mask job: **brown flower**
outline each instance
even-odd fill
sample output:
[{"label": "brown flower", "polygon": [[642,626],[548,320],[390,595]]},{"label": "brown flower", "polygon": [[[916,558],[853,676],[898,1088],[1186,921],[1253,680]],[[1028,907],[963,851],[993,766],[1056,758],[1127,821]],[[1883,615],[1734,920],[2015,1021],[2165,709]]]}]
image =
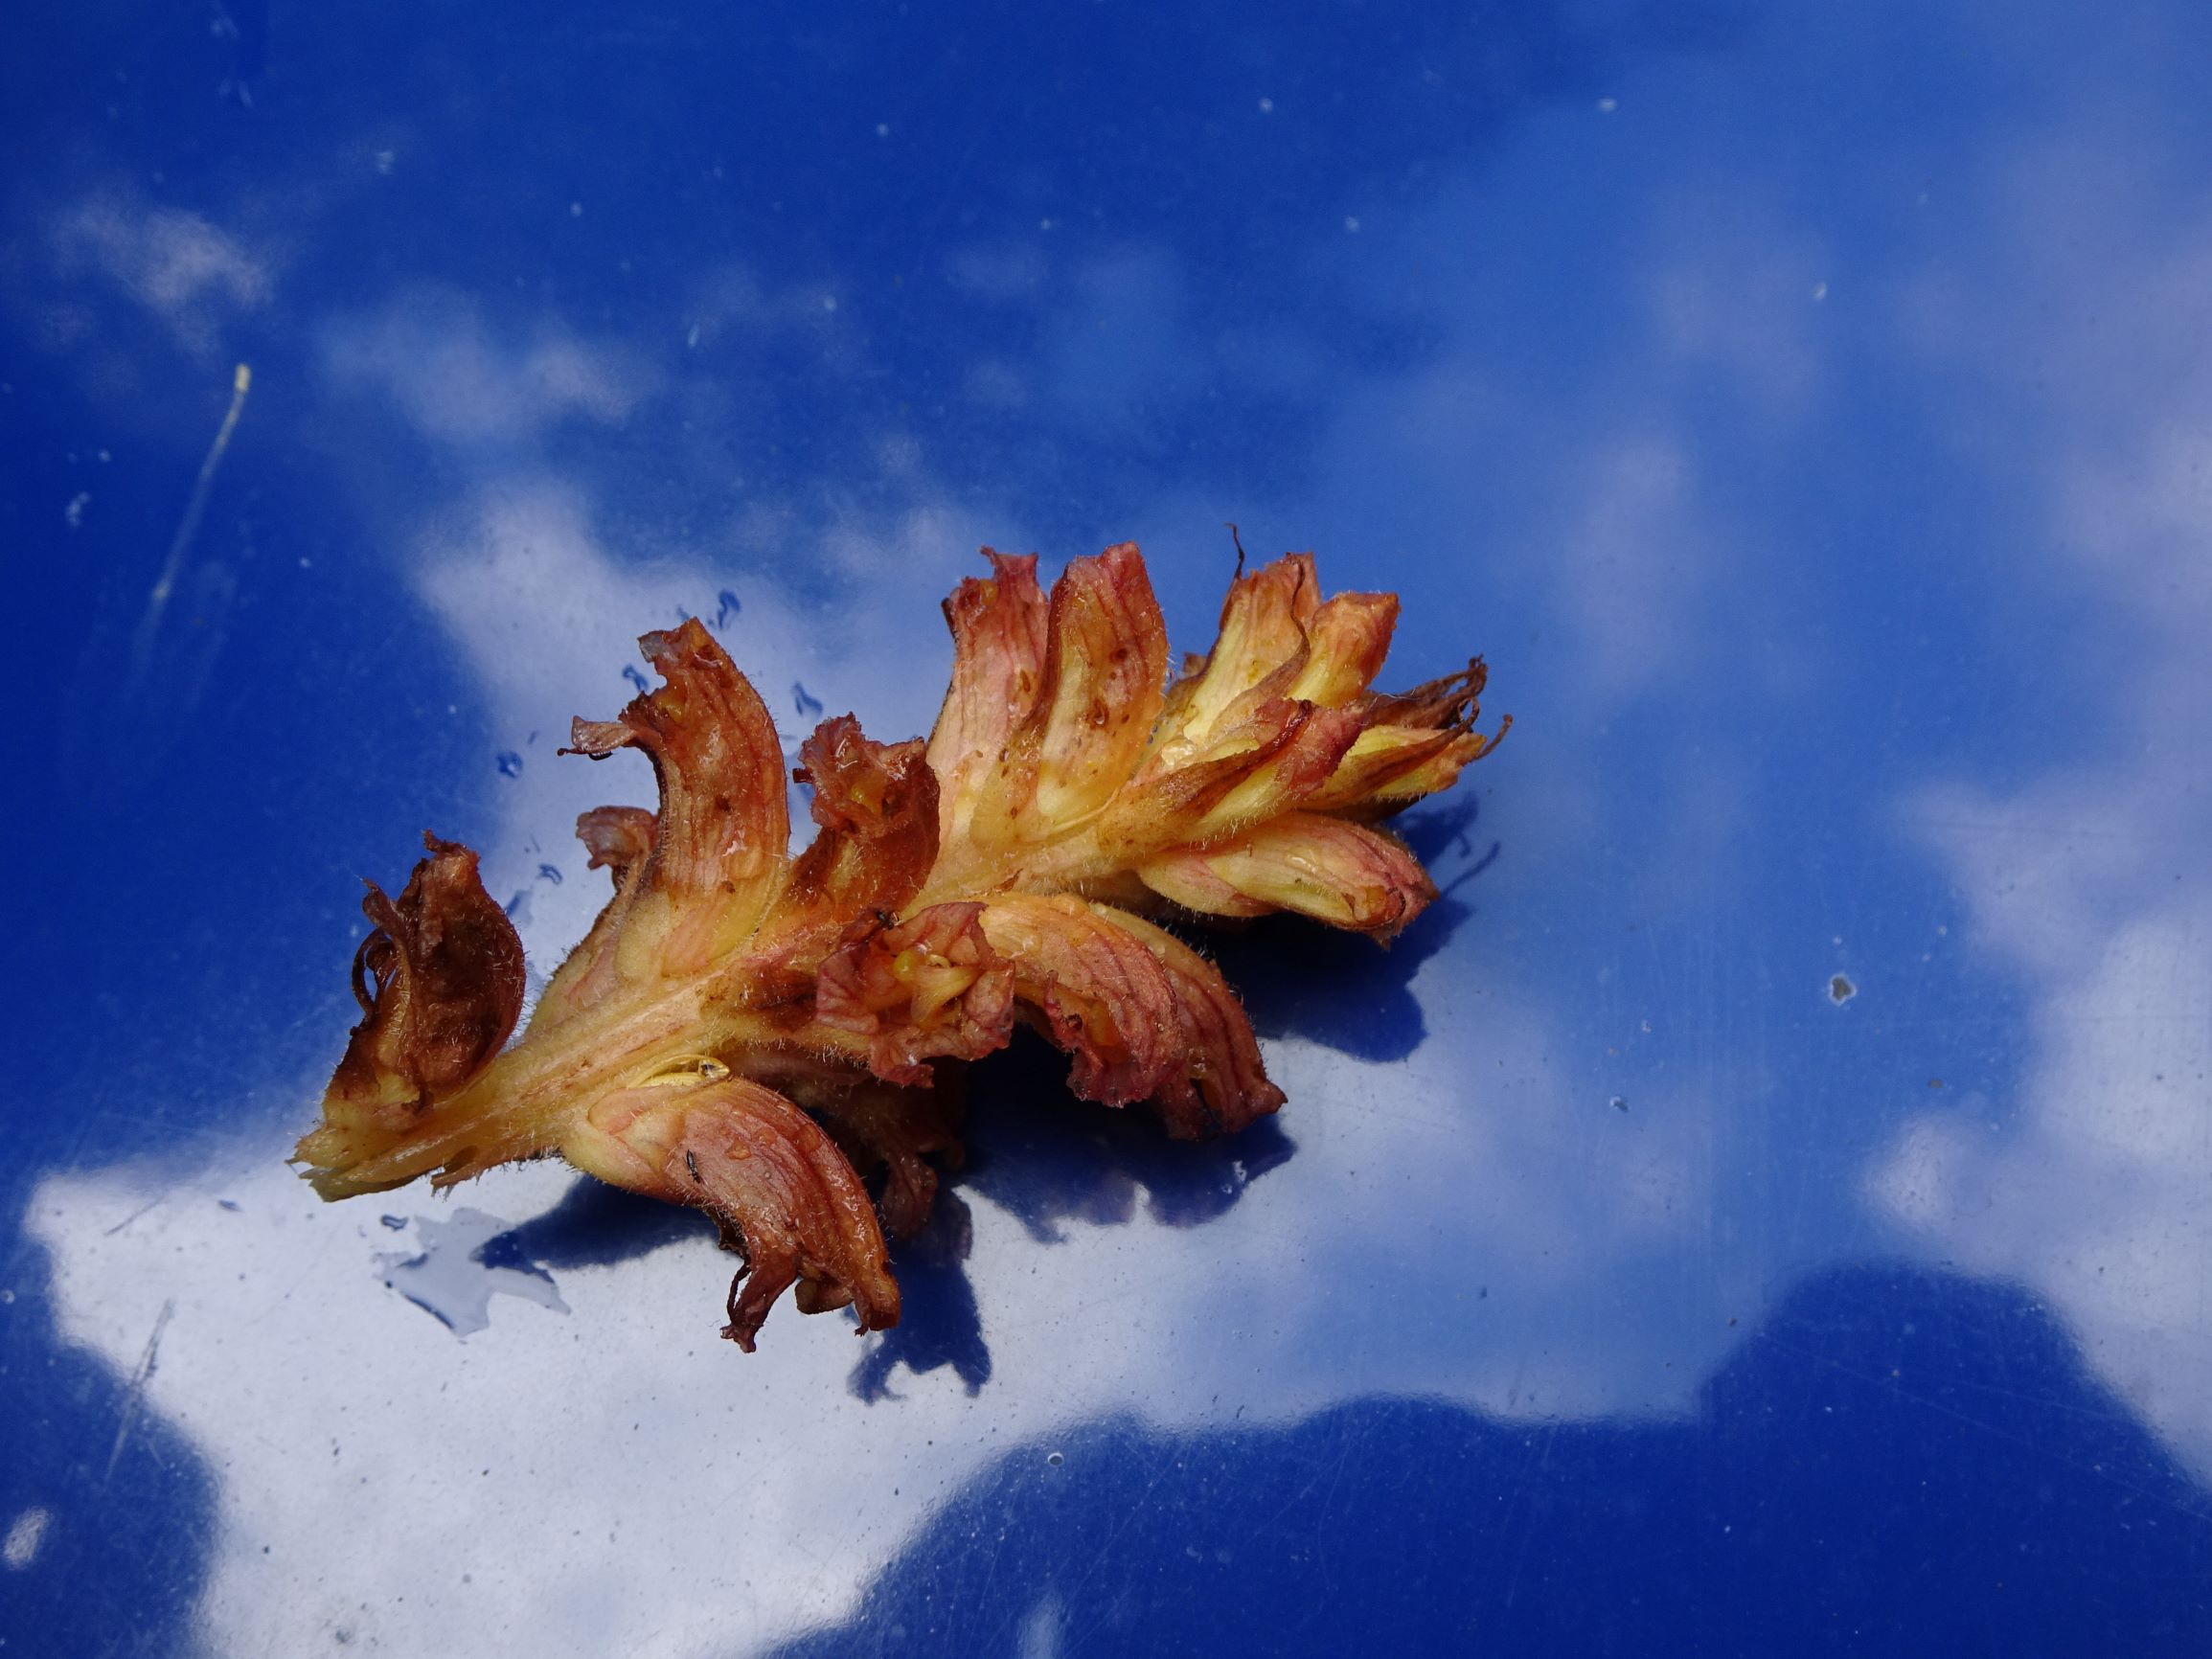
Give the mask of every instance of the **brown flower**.
[{"label": "brown flower", "polygon": [[899,1317],[877,1206],[896,1237],[921,1229],[937,1190],[932,1159],[958,1160],[957,1067],[1004,1046],[1019,1017],[1069,1054],[1074,1093],[1113,1106],[1147,1102],[1179,1138],[1232,1132],[1282,1104],[1240,1003],[1207,960],[1145,914],[1248,917],[1282,909],[1387,940],[1435,896],[1417,859],[1372,821],[1448,784],[1496,739],[1473,732],[1482,664],[1398,697],[1372,693],[1398,608],[1390,595],[1320,595],[1310,555],[1291,555],[1232,582],[1215,648],[1169,685],[1166,633],[1136,547],[1073,561],[1047,597],[1028,557],[987,553],[992,574],[962,582],[946,606],[957,648],[950,690],[928,742],[872,742],[848,715],[823,722],[799,756],[819,832],[791,856],[780,748],[761,699],[699,622],[640,641],[665,683],[607,721],[576,721],[574,753],[645,749],[661,786],[659,813],[611,806],[582,815],[577,832],[616,887],[600,920],[551,979],[521,1039],[502,1053],[522,1001],[521,945],[465,849],[437,840],[396,903],[372,887],[355,984],[365,1011],[299,1156],[326,1197],[380,1190],[430,1172],[440,1186],[548,1151],[619,1186],[708,1210],[743,1258],[724,1331],[745,1348],[787,1285],[805,1311],[852,1305],[864,1330]]}]

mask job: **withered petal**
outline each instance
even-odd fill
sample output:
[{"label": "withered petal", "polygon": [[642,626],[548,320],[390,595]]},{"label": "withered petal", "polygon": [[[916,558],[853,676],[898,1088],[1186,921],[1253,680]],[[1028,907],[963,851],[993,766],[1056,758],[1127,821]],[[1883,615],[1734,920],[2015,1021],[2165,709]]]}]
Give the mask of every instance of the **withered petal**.
[{"label": "withered petal", "polygon": [[1048,604],[1035,576],[1036,556],[1006,556],[985,547],[982,554],[993,567],[991,579],[964,579],[943,607],[954,638],[955,657],[948,691],[928,743],[927,759],[940,784],[942,830],[947,844],[962,836],[987,799],[1012,735],[1033,710],[1043,678],[1046,650]]},{"label": "withered petal", "polygon": [[551,1030],[617,990],[623,983],[616,943],[639,893],[657,833],[657,818],[651,811],[635,807],[608,806],[586,810],[577,819],[576,831],[588,852],[587,868],[609,868],[615,889],[585,937],[556,970],[539,998],[528,1029],[532,1034]]},{"label": "withered petal", "polygon": [[589,809],[577,818],[576,832],[588,852],[587,869],[610,868],[619,885],[626,871],[643,863],[652,849],[657,830],[657,816],[649,809],[627,806],[609,806]]},{"label": "withered petal", "polygon": [[1176,988],[1153,952],[1114,920],[1120,914],[1068,895],[1048,896],[1007,894],[985,904],[979,920],[995,953],[1013,965],[1016,998],[1041,1013],[1048,1036],[1073,1059],[1069,1085],[1081,1098],[1117,1106],[1150,1098],[1160,1089],[1180,1061],[1181,1016],[1175,1005]]},{"label": "withered petal", "polygon": [[1307,623],[1307,660],[1287,694],[1329,708],[1346,707],[1365,693],[1388,654],[1400,606],[1396,595],[1349,592],[1334,596],[1320,605]]},{"label": "withered petal", "polygon": [[939,789],[918,739],[889,746],[864,738],[855,719],[848,714],[824,721],[802,747],[797,778],[813,785],[812,814],[820,828],[816,838],[796,860],[751,949],[757,955],[778,954],[786,966],[811,966],[855,915],[897,913],[919,890],[937,855]]},{"label": "withered petal", "polygon": [[566,1157],[592,1174],[640,1193],[705,1209],[741,1241],[746,1263],[732,1282],[724,1334],[747,1352],[774,1301],[796,1281],[802,1287],[795,1301],[806,1311],[854,1305],[862,1330],[885,1329],[899,1320],[899,1292],[888,1271],[882,1236],[865,1188],[831,1137],[796,1105],[760,1083],[717,1072],[618,1089],[600,1098],[583,1113],[560,1148]]},{"label": "withered petal", "polygon": [[1200,1139],[1234,1132],[1281,1108],[1286,1097],[1266,1077],[1256,1037],[1242,1004],[1211,963],[1166,930],[1111,907],[1098,907],[1100,917],[1140,942],[1150,950],[1171,981],[1179,1039],[1175,1060],[1153,1092],[1152,1099],[1172,1135],[1179,1139]]},{"label": "withered petal", "polygon": [[661,911],[650,950],[624,942],[623,964],[626,978],[700,967],[749,936],[777,883],[787,850],[789,831],[780,742],[761,697],[696,617],[673,630],[644,635],[639,648],[667,684],[635,699],[612,721],[574,721],[571,750],[599,758],[624,745],[643,748],[653,764],[662,798],[639,907]]},{"label": "withered petal", "polygon": [[1300,671],[1307,649],[1306,625],[1321,602],[1312,555],[1293,553],[1234,579],[1223,603],[1216,645],[1171,691],[1154,751],[1154,766],[1186,764],[1220,728],[1236,723],[1231,709],[1272,676]]},{"label": "withered petal", "polygon": [[815,980],[814,1017],[823,1025],[870,1038],[870,1065],[878,1078],[916,1085],[929,1079],[925,1061],[934,1057],[977,1058],[1005,1046],[1011,1038],[1015,968],[995,951],[981,923],[984,905],[970,901],[930,906],[890,928],[867,920],[855,924],[843,945],[821,963]]},{"label": "withered petal", "polygon": [[959,1131],[962,1113],[956,1067],[933,1067],[930,1081],[916,1088],[881,1082],[853,1082],[847,1076],[812,1094],[794,1091],[794,1096],[816,1112],[856,1170],[866,1177],[880,1169],[882,1175],[878,1206],[886,1234],[894,1239],[911,1239],[925,1228],[936,1202],[940,1182],[938,1165],[957,1170],[965,1159]]},{"label": "withered petal", "polygon": [[326,1115],[365,1114],[381,1118],[417,1111],[463,1087],[495,1057],[515,1026],[525,990],[524,954],[513,924],[482,885],[477,854],[466,847],[424,834],[429,856],[418,862],[397,901],[371,882],[362,906],[374,928],[356,953],[353,989],[364,1013],[333,1076],[325,1103]]},{"label": "withered petal", "polygon": [[1072,560],[1052,590],[1043,682],[1038,703],[1015,739],[1017,750],[1034,748],[1035,784],[1027,814],[1050,828],[1100,807],[1129,777],[1149,742],[1162,701],[1168,651],[1165,626],[1137,546],[1123,542],[1093,557]]}]

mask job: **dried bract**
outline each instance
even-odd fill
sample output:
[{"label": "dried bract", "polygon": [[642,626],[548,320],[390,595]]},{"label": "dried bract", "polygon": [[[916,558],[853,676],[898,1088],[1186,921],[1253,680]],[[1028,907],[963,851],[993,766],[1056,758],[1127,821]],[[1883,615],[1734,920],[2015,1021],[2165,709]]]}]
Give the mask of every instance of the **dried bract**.
[{"label": "dried bract", "polygon": [[397,901],[371,886],[354,983],[364,1012],[298,1157],[327,1198],[382,1190],[428,1174],[442,1187],[509,1161],[552,1153],[614,1185],[708,1211],[741,1258],[723,1332],[745,1349],[787,1286],[805,1312],[851,1306],[863,1331],[896,1323],[900,1307],[883,1239],[919,1233],[935,1199],[939,1165],[958,1163],[959,1068],[1006,1045],[1020,1019],[1068,1054],[1073,1093],[1113,1106],[1147,1103],[1177,1138],[1229,1134],[1282,1105],[1242,1006],[1208,960],[1157,920],[1288,912],[1387,941],[1436,896],[1417,858],[1373,821],[1449,784],[1496,740],[1474,732],[1482,664],[1399,696],[1372,692],[1397,616],[1391,595],[1321,595],[1310,555],[1291,555],[1233,580],[1215,647],[1170,683],[1166,632],[1137,548],[1129,543],[1071,563],[1047,595],[1029,557],[986,552],[992,574],[963,581],[945,606],[956,648],[950,688],[927,742],[872,742],[849,715],[825,720],[800,749],[795,777],[812,786],[813,841],[790,853],[782,746],[762,699],[697,620],[640,641],[663,683],[607,721],[576,720],[571,753],[643,749],[659,781],[659,810],[609,806],[582,814],[576,830],[615,892],[587,936],[554,973],[517,1042],[524,979],[520,939],[482,886],[474,852],[435,838]]}]

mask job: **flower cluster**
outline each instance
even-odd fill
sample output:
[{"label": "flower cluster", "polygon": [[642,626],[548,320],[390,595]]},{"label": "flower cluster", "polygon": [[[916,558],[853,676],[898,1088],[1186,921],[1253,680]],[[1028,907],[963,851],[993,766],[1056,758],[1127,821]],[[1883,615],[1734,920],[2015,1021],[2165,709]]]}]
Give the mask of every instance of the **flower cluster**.
[{"label": "flower cluster", "polygon": [[481,884],[474,852],[435,838],[396,901],[371,884],[354,978],[363,1014],[298,1156],[326,1198],[381,1190],[431,1173],[440,1186],[548,1152],[620,1187],[709,1211],[745,1261],[731,1288],[725,1334],[746,1349],[786,1287],[806,1312],[851,1305],[863,1330],[895,1324],[900,1305],[883,1240],[918,1231],[933,1205],[940,1164],[959,1158],[956,1068],[1003,1047],[1022,1020],[1068,1054],[1073,1093],[1112,1106],[1147,1102],[1178,1138],[1230,1133],[1282,1105],[1242,1006],[1213,966],[1157,920],[1292,912],[1387,941],[1435,895],[1417,859],[1374,821],[1451,783],[1496,740],[1474,732],[1482,664],[1397,696],[1372,692],[1397,616],[1391,595],[1320,595],[1311,556],[1291,555],[1233,580],[1214,649],[1170,680],[1166,631],[1136,547],[1125,544],[1070,564],[1047,596],[1029,557],[998,556],[946,602],[956,655],[947,696],[928,741],[873,742],[848,715],[824,721],[799,752],[818,833],[793,856],[779,738],[757,693],[698,621],[640,641],[664,683],[606,721],[575,721],[572,753],[644,750],[659,781],[660,809],[603,807],[578,821],[592,865],[612,871],[614,895],[585,939],[553,975],[517,1041],[525,986],[520,940]]}]

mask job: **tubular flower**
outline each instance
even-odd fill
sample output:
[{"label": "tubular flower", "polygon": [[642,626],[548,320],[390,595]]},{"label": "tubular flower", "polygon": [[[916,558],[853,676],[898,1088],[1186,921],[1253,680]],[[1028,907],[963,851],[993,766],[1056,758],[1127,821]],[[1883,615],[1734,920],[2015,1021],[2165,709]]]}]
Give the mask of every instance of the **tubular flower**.
[{"label": "tubular flower", "polygon": [[553,974],[516,1042],[524,982],[520,939],[481,883],[474,852],[435,837],[397,901],[371,884],[354,980],[363,1013],[297,1157],[326,1198],[380,1191],[429,1173],[439,1187],[547,1152],[626,1189],[705,1209],[741,1258],[723,1332],[745,1349],[787,1286],[805,1312],[852,1306],[864,1331],[899,1318],[884,1239],[920,1231],[937,1194],[938,1164],[957,1163],[960,1068],[1004,1046],[1020,1019],[1068,1054],[1073,1093],[1112,1106],[1145,1102],[1182,1139],[1233,1132],[1282,1105],[1242,1006],[1208,959],[1149,918],[1292,912],[1387,941],[1436,896],[1417,858],[1373,821],[1450,784],[1496,740],[1474,732],[1482,664],[1399,696],[1372,692],[1397,616],[1391,595],[1321,596],[1310,555],[1291,555],[1232,581],[1215,648],[1170,682],[1166,632],[1136,547],[1126,543],[1071,564],[1047,596],[1033,558],[986,552],[992,575],[963,581],[945,606],[956,648],[949,692],[927,742],[876,743],[846,715],[824,721],[798,752],[818,832],[792,855],[780,741],[761,698],[697,620],[639,642],[663,682],[607,721],[575,720],[571,754],[643,749],[659,782],[659,810],[607,806],[578,820],[591,867],[610,870],[614,894],[585,938]]}]

